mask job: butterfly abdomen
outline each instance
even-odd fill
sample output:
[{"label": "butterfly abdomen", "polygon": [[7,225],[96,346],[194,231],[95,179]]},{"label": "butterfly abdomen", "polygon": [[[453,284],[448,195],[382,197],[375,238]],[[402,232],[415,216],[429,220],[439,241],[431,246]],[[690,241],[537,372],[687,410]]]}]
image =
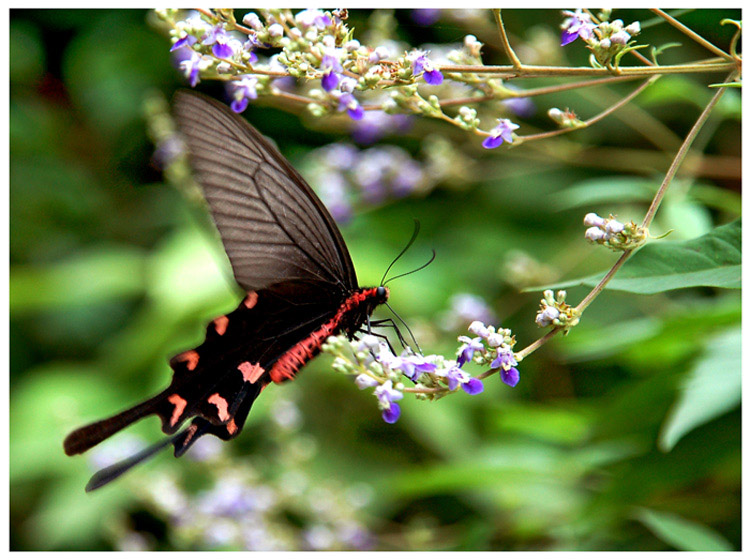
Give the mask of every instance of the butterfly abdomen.
[{"label": "butterfly abdomen", "polygon": [[386,301],[389,292],[386,287],[359,289],[351,294],[341,305],[333,317],[291,347],[279,357],[270,370],[269,374],[272,381],[279,383],[293,378],[302,367],[319,353],[323,344],[329,336],[335,335],[343,331],[350,336],[358,329],[376,306]]}]

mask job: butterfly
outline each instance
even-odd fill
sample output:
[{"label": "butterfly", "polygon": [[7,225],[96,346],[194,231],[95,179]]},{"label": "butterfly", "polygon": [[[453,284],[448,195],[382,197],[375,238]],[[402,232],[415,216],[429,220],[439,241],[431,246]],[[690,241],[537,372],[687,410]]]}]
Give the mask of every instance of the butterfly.
[{"label": "butterfly", "polygon": [[[153,414],[160,418],[163,432],[171,436],[121,462],[101,470],[92,477],[85,490],[91,491],[108,483],[171,443],[176,457],[182,456],[199,437],[210,434],[227,441],[239,435],[254,401],[269,384],[292,380],[302,367],[318,354],[327,337],[344,332],[350,339],[367,323],[375,308],[388,300],[389,290],[384,286],[360,288],[346,244],[330,213],[303,178],[257,130],[218,101],[191,91],[179,91],[174,98],[174,117],[185,144],[194,175],[202,190],[230,261],[234,277],[246,295],[235,310],[209,323],[203,344],[175,356],[169,361],[173,374],[171,384],[160,393],[118,414],[75,430],[63,441],[66,455],[81,454],[136,421]],[[187,419],[190,425],[178,431]]]}]

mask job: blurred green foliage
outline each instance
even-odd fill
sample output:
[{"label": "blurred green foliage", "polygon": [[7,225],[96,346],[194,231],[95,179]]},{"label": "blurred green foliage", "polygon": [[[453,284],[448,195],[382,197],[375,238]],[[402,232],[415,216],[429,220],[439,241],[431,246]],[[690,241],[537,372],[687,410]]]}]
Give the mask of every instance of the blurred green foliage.
[{"label": "blurred green foliage", "polygon": [[[434,403],[404,400],[402,419],[393,426],[383,424],[372,398],[331,372],[326,358],[317,359],[292,385],[270,388],[257,403],[242,435],[212,464],[162,456],[107,489],[88,496],[82,490],[94,467],[85,458],[64,456],[61,441],[71,429],[136,402],[167,384],[167,357],[200,343],[206,322],[234,307],[237,297],[222,251],[201,209],[189,204],[153,167],[143,114],[144,99],[158,91],[168,98],[182,81],[170,62],[167,39],[150,26],[147,12],[130,10],[12,10],[10,20],[10,543],[14,550],[146,548],[183,549],[201,546],[179,531],[145,488],[165,476],[193,495],[229,469],[255,469],[261,481],[282,488],[293,463],[314,487],[371,488],[371,498],[359,514],[379,549],[548,550],[739,550],[741,541],[740,293],[710,282],[648,295],[607,290],[587,311],[580,326],[542,348],[521,363],[521,383],[512,391],[493,376],[480,396],[455,395]],[[519,250],[551,268],[554,279],[579,278],[605,270],[615,257],[583,244],[580,219],[589,210],[639,220],[679,142],[711,95],[716,76],[665,77],[632,104],[589,130],[511,151],[482,152],[478,142],[434,122],[420,122],[400,143],[415,153],[421,137],[441,134],[456,142],[463,180],[440,186],[429,194],[364,211],[343,229],[363,286],[374,284],[410,234],[413,217],[422,220],[422,236],[400,267],[417,267],[433,247],[439,257],[428,269],[393,284],[392,305],[410,320],[426,352],[453,352],[457,333],[440,329],[450,296],[464,291],[484,297],[524,346],[540,336],[533,320],[540,293],[520,293],[508,276],[507,257]],[[695,183],[684,176],[665,200],[653,228],[658,233],[675,229],[668,243],[686,243],[739,218],[740,92],[731,90],[695,147],[707,155]],[[246,116],[275,139],[296,165],[311,148],[342,137],[315,131],[313,122],[257,105]],[[443,20],[429,29],[416,26],[405,12],[398,12],[399,33],[413,43],[458,41],[470,31],[486,42],[486,62],[503,62],[488,13],[486,28],[466,30],[459,20]],[[514,41],[533,43],[546,33],[553,45],[560,19],[556,11],[509,11],[504,18]],[[602,89],[540,97],[533,124],[546,129],[545,108],[570,106],[586,117],[607,105]],[[683,44],[662,53],[661,63],[705,57],[707,53],[664,24],[643,29],[650,42]],[[689,11],[680,19],[718,45],[726,45],[733,31],[717,25],[736,10]],[[302,418],[293,438],[269,419],[281,399],[293,400]],[[156,439],[157,423],[150,420],[130,430],[147,440]],[[285,453],[313,441],[303,462],[294,463]],[[369,12],[353,12],[354,28],[366,30]],[[661,141],[629,124],[628,120],[658,128]],[[585,65],[583,48],[556,54]],[[289,513],[289,531],[307,523]],[[577,301],[586,290],[571,287],[568,301]],[[648,12],[634,11],[629,19],[649,20]],[[628,84],[605,93],[630,91]]]}]

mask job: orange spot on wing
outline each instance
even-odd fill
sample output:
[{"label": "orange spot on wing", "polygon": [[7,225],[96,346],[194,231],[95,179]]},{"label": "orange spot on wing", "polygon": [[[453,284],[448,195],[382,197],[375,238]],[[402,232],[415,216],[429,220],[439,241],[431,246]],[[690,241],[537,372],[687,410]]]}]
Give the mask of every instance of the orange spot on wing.
[{"label": "orange spot on wing", "polygon": [[211,395],[207,400],[208,403],[213,404],[217,407],[219,419],[223,422],[227,421],[230,417],[228,411],[228,404],[226,400],[217,393]]},{"label": "orange spot on wing", "polygon": [[215,329],[218,335],[223,335],[226,331],[229,321],[228,316],[223,316],[218,318],[213,321]]},{"label": "orange spot on wing", "polygon": [[174,409],[170,421],[170,426],[174,426],[178,421],[180,417],[184,411],[187,404],[187,401],[175,393],[169,396],[167,400],[174,405]]},{"label": "orange spot on wing", "polygon": [[226,426],[227,432],[231,435],[235,434],[237,432],[238,428],[235,422],[234,418],[230,419]]},{"label": "orange spot on wing", "polygon": [[246,361],[238,365],[238,369],[242,374],[244,382],[255,383],[259,378],[265,371],[259,364],[252,364]]},{"label": "orange spot on wing", "polygon": [[254,291],[250,291],[245,299],[243,303],[244,303],[245,307],[249,309],[253,308],[257,303],[258,299],[258,294]]},{"label": "orange spot on wing", "polygon": [[191,350],[180,354],[174,358],[177,363],[186,362],[186,368],[190,371],[194,370],[198,364],[199,360],[199,354],[195,350]]}]

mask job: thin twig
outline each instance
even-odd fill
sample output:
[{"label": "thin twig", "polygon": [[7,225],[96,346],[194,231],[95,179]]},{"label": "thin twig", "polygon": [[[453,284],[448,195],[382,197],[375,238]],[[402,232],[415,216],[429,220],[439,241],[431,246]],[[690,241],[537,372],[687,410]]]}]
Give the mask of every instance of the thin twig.
[{"label": "thin twig", "polygon": [[651,11],[661,17],[671,25],[707,49],[721,57],[728,60],[734,60],[732,56],[699,35],[662,10],[658,9],[651,9]]},{"label": "thin twig", "polygon": [[[695,138],[708,118],[711,112],[724,93],[727,88],[717,88],[716,92],[699,117],[693,126],[683,142],[663,180],[661,185],[652,202],[641,225],[644,228],[648,228],[651,223],[666,192],[679,167],[685,158]],[[735,75],[733,71],[723,83],[728,83],[735,79]]]},{"label": "thin twig", "polygon": [[624,105],[628,103],[660,76],[655,76],[647,80],[626,96],[621,99],[610,107],[598,114],[588,120],[584,121],[582,125],[575,128],[565,128],[547,132],[531,135],[518,137],[518,141],[526,142],[548,138],[556,136],[576,130],[588,127],[609,115]]},{"label": "thin twig", "polygon": [[523,71],[523,64],[517,56],[511,46],[503,23],[500,9],[493,9],[492,11],[498,26],[501,44],[512,63],[514,68],[518,69],[519,71]]}]

